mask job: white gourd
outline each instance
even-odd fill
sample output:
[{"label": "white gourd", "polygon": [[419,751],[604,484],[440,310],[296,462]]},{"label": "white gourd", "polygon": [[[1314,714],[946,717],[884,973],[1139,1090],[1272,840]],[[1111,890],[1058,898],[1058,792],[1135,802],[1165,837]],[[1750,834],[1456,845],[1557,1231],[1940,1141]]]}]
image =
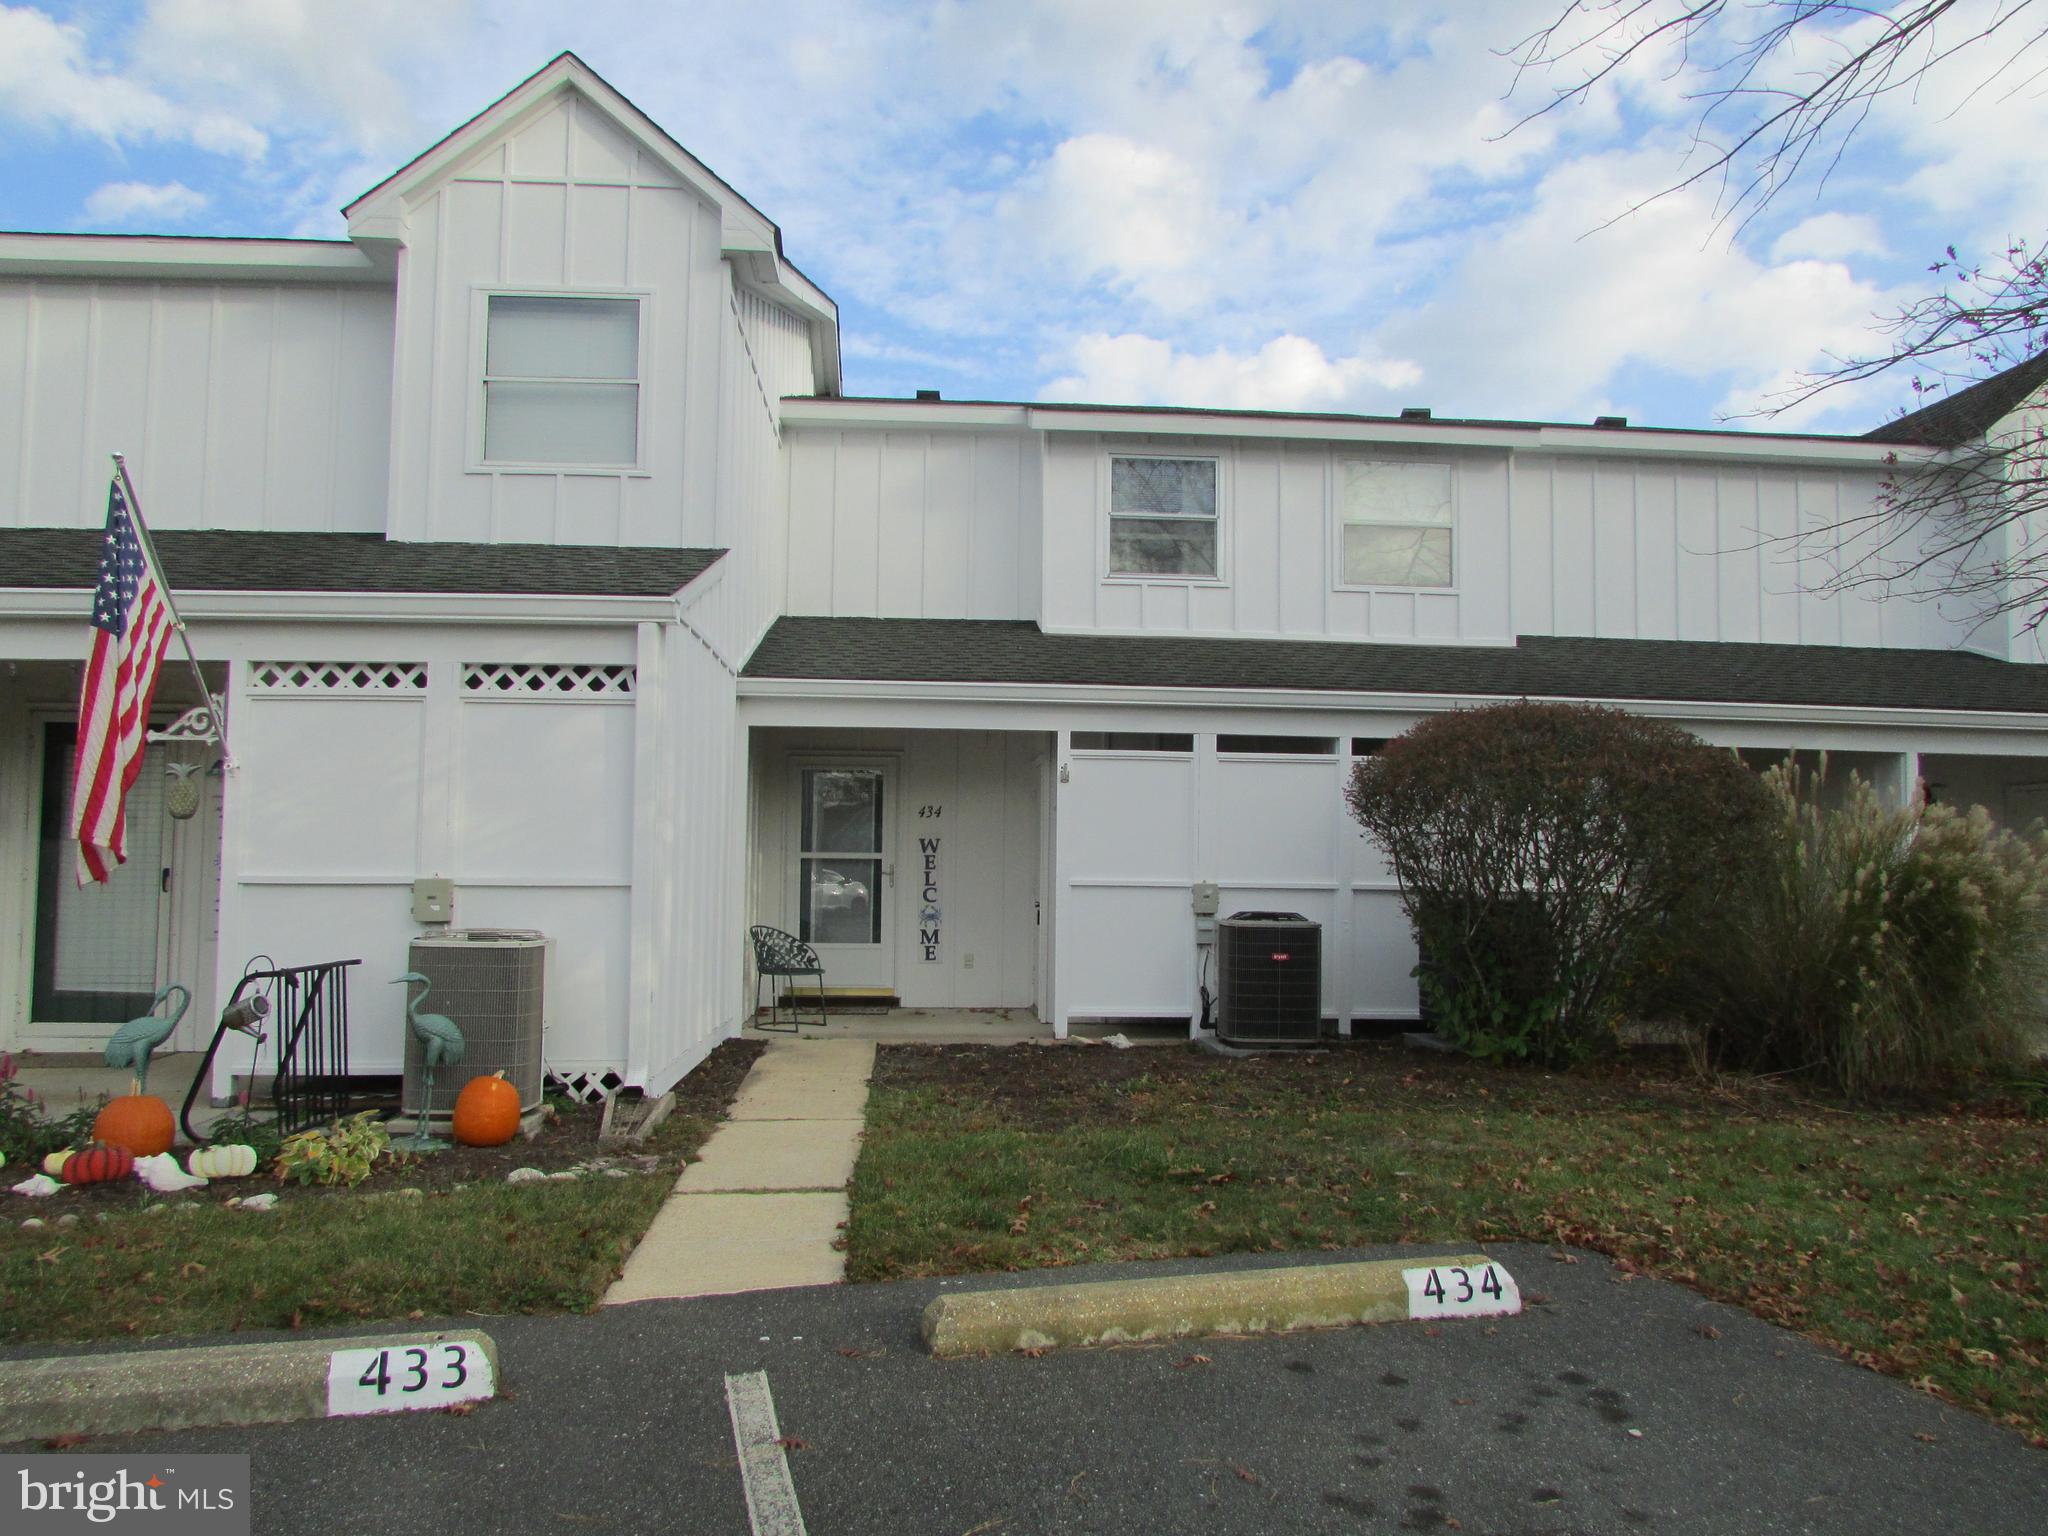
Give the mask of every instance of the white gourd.
[{"label": "white gourd", "polygon": [[73,1154],[73,1149],[66,1148],[47,1154],[42,1163],[42,1172],[52,1178],[59,1176],[64,1165]]},{"label": "white gourd", "polygon": [[197,1148],[187,1158],[187,1171],[195,1177],[210,1179],[243,1177],[254,1173],[257,1159],[253,1148],[245,1143]]}]

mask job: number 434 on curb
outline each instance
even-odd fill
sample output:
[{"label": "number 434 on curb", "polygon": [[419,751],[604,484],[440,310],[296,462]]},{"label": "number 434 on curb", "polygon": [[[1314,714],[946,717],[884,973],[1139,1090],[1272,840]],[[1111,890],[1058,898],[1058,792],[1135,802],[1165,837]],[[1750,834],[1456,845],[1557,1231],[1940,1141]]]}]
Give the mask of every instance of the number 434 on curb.
[{"label": "number 434 on curb", "polygon": [[1403,1269],[1411,1319],[1512,1315],[1521,1311],[1521,1301],[1516,1283],[1504,1268],[1490,1262],[1473,1265],[1451,1264]]}]

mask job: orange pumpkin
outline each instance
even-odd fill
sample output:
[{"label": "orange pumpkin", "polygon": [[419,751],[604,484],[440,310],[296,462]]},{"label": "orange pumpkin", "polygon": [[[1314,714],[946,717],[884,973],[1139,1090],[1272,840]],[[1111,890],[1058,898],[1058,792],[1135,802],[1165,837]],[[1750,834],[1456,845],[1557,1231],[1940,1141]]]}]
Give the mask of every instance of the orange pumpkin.
[{"label": "orange pumpkin", "polygon": [[59,1176],[66,1184],[78,1185],[115,1180],[126,1177],[134,1171],[134,1154],[122,1146],[92,1144],[72,1154],[63,1164]]},{"label": "orange pumpkin", "polygon": [[165,1100],[152,1095],[127,1095],[111,1099],[94,1122],[93,1137],[94,1141],[125,1148],[138,1157],[154,1156],[169,1150],[174,1140],[175,1126],[171,1110]]},{"label": "orange pumpkin", "polygon": [[482,1147],[498,1146],[508,1142],[518,1130],[521,1114],[519,1091],[500,1073],[472,1078],[460,1091],[453,1111],[452,1128],[456,1140],[466,1145]]}]

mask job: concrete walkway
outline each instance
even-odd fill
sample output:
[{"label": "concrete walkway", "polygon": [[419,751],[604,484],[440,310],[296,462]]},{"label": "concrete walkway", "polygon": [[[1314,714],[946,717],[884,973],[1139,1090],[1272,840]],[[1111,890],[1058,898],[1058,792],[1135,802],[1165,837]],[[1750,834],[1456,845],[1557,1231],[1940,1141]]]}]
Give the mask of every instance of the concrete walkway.
[{"label": "concrete walkway", "polygon": [[729,1114],[684,1173],[604,1301],[606,1305],[834,1283],[843,1278],[844,1255],[836,1245],[849,1214],[847,1187],[857,1157],[875,1050],[872,1041],[781,1037],[768,1044],[745,1080]]}]

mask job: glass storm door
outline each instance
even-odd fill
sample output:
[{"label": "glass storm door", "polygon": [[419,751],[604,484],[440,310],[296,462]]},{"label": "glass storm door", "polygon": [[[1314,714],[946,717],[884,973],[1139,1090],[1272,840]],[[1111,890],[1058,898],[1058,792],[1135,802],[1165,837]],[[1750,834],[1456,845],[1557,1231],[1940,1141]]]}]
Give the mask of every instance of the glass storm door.
[{"label": "glass storm door", "polygon": [[149,1005],[161,969],[168,873],[166,869],[163,748],[146,747],[142,771],[126,802],[127,863],[116,866],[108,882],[79,889],[75,875],[75,844],[70,837],[72,767],[76,752],[76,727],[65,722],[46,726],[32,1006],[31,1020],[38,1025],[115,1025],[142,1014]]},{"label": "glass storm door", "polygon": [[803,767],[798,768],[798,937],[818,949],[828,987],[889,987],[893,985],[893,950],[890,894],[895,880],[888,772],[880,767]]}]

